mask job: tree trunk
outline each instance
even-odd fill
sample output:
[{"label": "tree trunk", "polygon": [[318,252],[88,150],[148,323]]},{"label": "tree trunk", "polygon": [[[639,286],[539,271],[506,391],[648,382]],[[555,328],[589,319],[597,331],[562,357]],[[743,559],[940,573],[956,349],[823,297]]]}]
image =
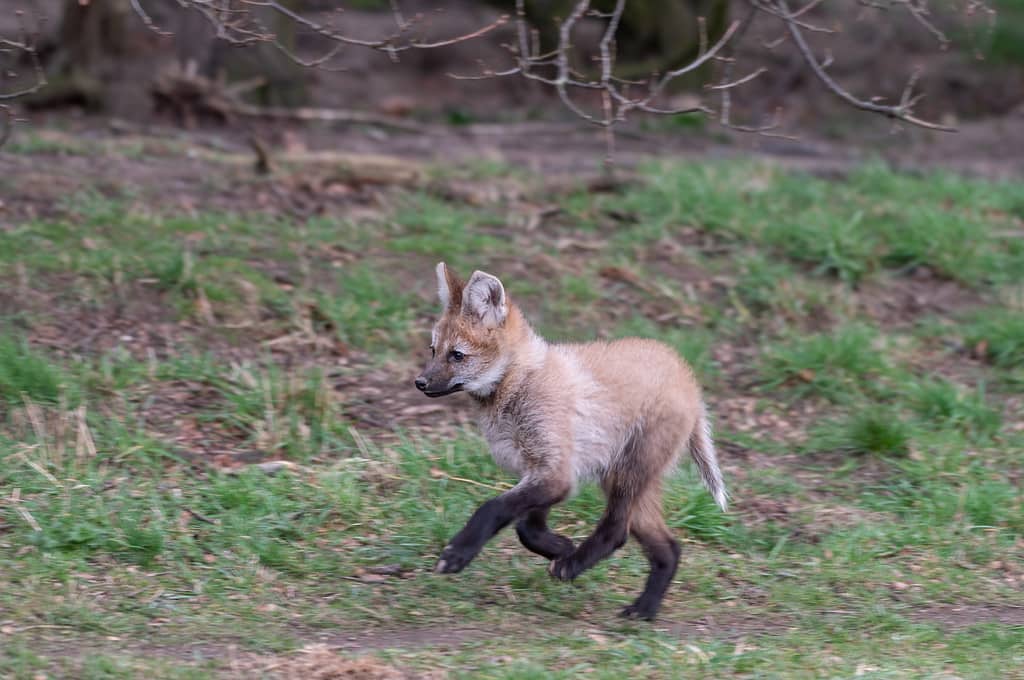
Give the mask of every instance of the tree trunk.
[{"label": "tree trunk", "polygon": [[[130,0],[63,0],[60,24],[43,56],[50,84],[24,101],[27,106],[39,108],[72,105],[93,109],[136,111],[143,105],[147,111],[148,88],[168,61],[168,54],[159,45],[159,38],[147,28],[133,10]],[[177,59],[185,70],[191,62],[197,72],[212,79],[228,81],[261,78],[265,84],[254,93],[260,103],[292,106],[306,103],[310,71],[291,61],[279,50],[265,43],[239,49],[218,39],[204,18],[195,12],[167,3],[142,2],[157,24],[173,33]],[[281,44],[292,51],[295,47],[295,25],[277,13],[263,12],[265,22]],[[283,0],[282,5],[293,5],[297,0]]]},{"label": "tree trunk", "polygon": [[111,69],[127,51],[130,23],[134,17],[129,0],[99,0],[83,3],[78,0],[64,0],[60,24],[56,35],[46,54],[46,66],[49,85],[25,101],[28,106],[39,107],[77,104],[91,109],[102,108],[105,102],[105,83]]}]

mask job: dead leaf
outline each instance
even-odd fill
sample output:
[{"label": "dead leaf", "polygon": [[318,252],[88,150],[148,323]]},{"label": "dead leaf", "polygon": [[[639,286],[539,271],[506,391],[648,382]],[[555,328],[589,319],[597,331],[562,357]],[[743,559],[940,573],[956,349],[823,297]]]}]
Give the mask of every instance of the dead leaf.
[{"label": "dead leaf", "polygon": [[639,277],[634,273],[622,267],[616,266],[610,266],[600,269],[599,274],[603,277],[613,280],[634,284],[639,283]]}]

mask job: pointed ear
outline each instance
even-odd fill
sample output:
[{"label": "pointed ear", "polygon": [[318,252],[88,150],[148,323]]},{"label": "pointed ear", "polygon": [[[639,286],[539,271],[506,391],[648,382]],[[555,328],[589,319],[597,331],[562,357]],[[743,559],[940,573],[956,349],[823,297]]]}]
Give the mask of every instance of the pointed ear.
[{"label": "pointed ear", "polygon": [[504,323],[508,312],[505,292],[502,284],[498,278],[481,271],[475,271],[466,285],[464,290],[461,309],[463,314],[481,322],[487,327],[492,328],[499,326]]},{"label": "pointed ear", "polygon": [[435,268],[437,280],[438,294],[443,309],[447,309],[451,307],[457,308],[461,305],[463,288],[464,285],[457,275],[448,268],[444,262],[439,262]]}]

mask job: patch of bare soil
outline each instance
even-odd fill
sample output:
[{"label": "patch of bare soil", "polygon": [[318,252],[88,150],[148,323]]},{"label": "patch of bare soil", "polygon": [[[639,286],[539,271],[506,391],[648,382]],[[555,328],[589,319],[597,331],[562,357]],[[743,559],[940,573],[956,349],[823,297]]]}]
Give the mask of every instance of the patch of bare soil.
[{"label": "patch of bare soil", "polygon": [[[66,201],[83,190],[102,195],[130,194],[137,197],[138,210],[152,209],[192,217],[203,211],[234,213],[270,213],[293,219],[328,213],[350,213],[372,207],[379,188],[395,182],[365,182],[365,177],[352,170],[353,154],[340,154],[334,162],[317,155],[301,163],[302,173],[297,173],[288,165],[269,177],[258,172],[256,154],[248,147],[246,132],[237,130],[184,133],[172,128],[148,127],[140,134],[122,135],[100,117],[68,120],[74,131],[62,132],[46,129],[36,133],[56,148],[54,154],[4,154],[6,184],[0,205],[0,226],[15,219],[45,219],[61,215]],[[274,147],[274,157],[289,153],[285,146]],[[134,147],[142,147],[143,153],[129,153]],[[86,141],[90,146],[75,150]]]},{"label": "patch of bare soil", "polygon": [[1024,627],[1024,606],[996,604],[968,604],[960,605],[947,604],[943,605],[932,605],[911,609],[906,612],[907,617],[917,622],[939,625],[945,629],[960,630],[977,625],[994,624]]},{"label": "patch of bare soil", "polygon": [[65,313],[52,315],[47,320],[33,325],[31,336],[34,343],[65,355],[77,355],[108,352],[116,348],[123,348],[138,360],[144,360],[152,353],[159,357],[166,356],[177,343],[177,339],[189,333],[190,324],[177,319],[174,310],[169,306],[161,293],[149,285],[134,283],[121,286],[111,298],[98,307],[60,299],[78,289],[73,275],[47,275],[42,287],[59,292],[50,295],[36,291],[37,300],[21,304],[24,310],[63,309]]},{"label": "patch of bare soil", "polygon": [[[808,429],[820,416],[826,406],[811,399],[805,399],[787,406],[765,405],[763,399],[746,391],[740,386],[733,384],[731,389],[709,399],[714,417],[720,428],[756,435],[762,435],[768,440],[779,441],[794,445],[804,440]],[[741,371],[756,359],[751,356],[742,358],[737,367]],[[732,364],[723,364],[726,371],[731,371]],[[742,455],[750,451],[738,451]]]},{"label": "patch of bare soil", "polygon": [[[502,625],[486,629],[439,623],[433,626],[318,635],[297,652],[282,654],[240,653],[235,645],[211,643],[178,647],[159,645],[148,646],[132,644],[115,648],[102,639],[84,647],[80,642],[69,648],[65,642],[43,636],[35,647],[37,653],[53,661],[60,659],[79,659],[86,648],[92,653],[142,655],[149,657],[186,660],[200,658],[219,659],[224,665],[218,676],[229,678],[269,677],[299,680],[398,680],[447,677],[444,671],[418,672],[383,662],[373,654],[383,650],[454,649],[468,643],[501,639],[536,628],[538,621],[514,616]],[[795,623],[785,615],[739,613],[724,608],[720,611],[682,620],[660,619],[651,626],[680,640],[718,640],[742,642],[745,638],[779,635],[793,628]],[[908,609],[903,614],[915,622],[938,625],[948,630],[962,630],[978,625],[1024,626],[1024,607],[999,604],[943,604]],[[617,625],[604,626],[581,620],[557,617],[542,623],[547,634],[582,634],[601,647],[630,632]],[[748,597],[755,601],[759,594],[752,592]]]},{"label": "patch of bare soil", "polygon": [[357,634],[334,636],[328,641],[331,646],[343,650],[354,652],[393,649],[411,649],[427,647],[453,648],[466,643],[488,639],[496,635],[499,631],[455,625],[442,624],[429,627],[411,627],[399,629],[366,632]]},{"label": "patch of bare soil", "polygon": [[888,276],[877,281],[869,281],[858,289],[858,302],[868,316],[884,326],[895,327],[904,326],[921,316],[932,314],[955,317],[959,313],[984,305],[984,296],[955,282],[937,277],[925,267],[921,267],[908,276]]},{"label": "patch of bare soil", "polygon": [[[522,633],[538,625],[536,620],[513,616],[509,626],[494,630],[485,630],[477,628],[452,628],[434,627],[427,629],[407,629],[372,633],[329,641],[332,647],[353,651],[370,651],[382,649],[403,649],[427,647],[454,647],[471,642],[492,639]],[[782,616],[757,616],[741,614],[724,609],[720,612],[683,620],[671,620],[663,616],[652,624],[653,628],[684,639],[709,638],[720,640],[731,640],[749,636],[777,634],[793,623]],[[592,621],[559,618],[543,623],[546,634],[583,632],[596,642],[625,633],[618,632],[620,622],[614,618],[606,628]]]},{"label": "patch of bare soil", "polygon": [[186,380],[175,380],[147,384],[142,392],[131,396],[144,407],[139,410],[147,430],[158,439],[165,442],[183,459],[200,463],[210,463],[222,468],[229,468],[244,462],[258,462],[269,456],[255,449],[248,441],[248,434],[226,423],[213,421],[210,416],[218,406],[224,402],[224,397],[219,390],[208,384]]},{"label": "patch of bare soil", "polygon": [[[73,665],[83,660],[86,653],[179,661],[218,660],[222,666],[217,677],[236,678],[267,677],[301,680],[398,680],[447,677],[444,671],[419,672],[386,663],[375,656],[378,651],[434,649],[441,651],[452,650],[471,643],[528,636],[542,624],[545,634],[584,635],[601,647],[631,634],[633,625],[612,617],[605,621],[548,616],[540,625],[535,617],[518,616],[510,613],[500,625],[484,628],[467,626],[440,621],[429,627],[412,627],[310,635],[299,633],[307,641],[298,652],[271,655],[241,652],[235,643],[211,641],[183,645],[129,641],[113,644],[110,639],[79,637],[73,641],[40,630],[32,641],[33,651],[50,662],[69,661]],[[782,633],[795,624],[784,615],[753,615],[724,609],[720,612],[679,620],[661,618],[649,626],[682,640],[734,640]],[[597,616],[615,614],[610,610]]]},{"label": "patch of bare soil", "polygon": [[410,680],[414,678],[441,678],[447,675],[441,672],[415,673],[400,669],[369,656],[350,658],[340,655],[327,645],[315,644],[303,648],[296,653],[285,655],[247,655],[232,660],[228,670],[221,676],[229,678],[271,677],[285,680]]},{"label": "patch of bare soil", "polygon": [[[757,614],[759,615],[740,615],[721,613],[719,614],[709,614],[693,620],[669,623],[664,629],[682,639],[709,639],[731,641],[749,637],[768,635],[776,635],[784,633],[794,625],[788,617]],[[653,626],[658,629],[662,629],[662,625],[657,622]]]}]

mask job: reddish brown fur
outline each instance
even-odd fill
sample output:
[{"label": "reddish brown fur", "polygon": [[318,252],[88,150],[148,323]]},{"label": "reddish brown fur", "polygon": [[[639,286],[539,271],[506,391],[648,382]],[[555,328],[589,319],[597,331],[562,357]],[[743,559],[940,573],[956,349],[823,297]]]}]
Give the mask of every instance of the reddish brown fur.
[{"label": "reddish brown fur", "polygon": [[[677,565],[679,549],[662,517],[661,479],[687,445],[716,500],[724,507],[725,494],[710,438],[701,392],[689,366],[671,349],[658,341],[637,338],[572,345],[550,345],[536,335],[517,307],[508,301],[500,281],[479,271],[465,285],[444,264],[438,266],[439,294],[445,307],[433,333],[434,355],[416,385],[432,397],[466,389],[477,402],[481,427],[498,464],[521,477],[516,488],[482,507],[446,549],[438,566],[440,571],[458,571],[473,558],[490,535],[509,522],[518,520],[517,530],[526,547],[552,559],[551,573],[559,579],[572,579],[623,544],[630,533],[643,545],[653,569],[644,592],[625,614],[652,618]],[[608,507],[594,534],[574,549],[571,542],[546,528],[547,508],[565,498],[581,481],[598,480],[608,498]]]}]

